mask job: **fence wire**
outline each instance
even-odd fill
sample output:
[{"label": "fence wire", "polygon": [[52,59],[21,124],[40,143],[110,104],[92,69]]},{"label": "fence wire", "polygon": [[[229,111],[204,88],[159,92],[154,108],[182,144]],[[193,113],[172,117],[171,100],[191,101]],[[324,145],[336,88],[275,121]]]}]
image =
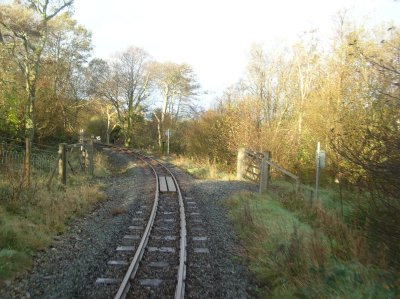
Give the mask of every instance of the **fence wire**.
[{"label": "fence wire", "polygon": [[[20,171],[23,167],[25,155],[25,151],[24,147],[19,145],[11,144],[4,142],[0,142],[0,165],[1,169],[6,170]],[[57,152],[50,151],[46,150],[36,149],[32,149],[32,153],[31,158],[33,171],[42,172],[49,172],[53,168],[55,163],[57,159]]]}]

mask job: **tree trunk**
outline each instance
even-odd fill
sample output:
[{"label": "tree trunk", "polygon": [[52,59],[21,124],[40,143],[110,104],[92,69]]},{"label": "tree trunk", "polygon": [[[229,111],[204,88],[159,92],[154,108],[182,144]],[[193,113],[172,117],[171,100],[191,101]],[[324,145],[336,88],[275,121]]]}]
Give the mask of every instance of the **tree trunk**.
[{"label": "tree trunk", "polygon": [[157,125],[158,131],[158,141],[159,149],[162,150],[162,139],[161,128],[161,124],[159,119],[158,122],[158,127]]},{"label": "tree trunk", "polygon": [[32,155],[31,151],[32,143],[34,139],[35,127],[35,117],[34,112],[35,112],[34,108],[36,93],[35,81],[36,77],[34,75],[28,76],[26,84],[26,88],[28,95],[25,111],[25,138],[26,146],[25,150],[24,169],[24,183],[26,187],[31,187],[32,159]]},{"label": "tree trunk", "polygon": [[162,142],[161,127],[161,123],[160,119],[154,111],[153,114],[155,117],[157,121],[158,137],[158,141],[159,149],[162,150]]},{"label": "tree trunk", "polygon": [[131,136],[132,132],[131,134],[132,128],[132,120],[130,116],[128,116],[127,125],[127,130],[125,134],[125,146],[129,147],[131,144]]},{"label": "tree trunk", "polygon": [[107,106],[106,110],[107,109],[106,111],[107,115],[107,120],[106,137],[106,144],[109,144],[110,142],[110,132],[111,116],[111,112],[110,114],[109,109]]},{"label": "tree trunk", "polygon": [[128,102],[127,121],[127,129],[125,142],[125,146],[131,146],[132,144],[132,139],[133,115],[133,93],[132,91],[128,91]]},{"label": "tree trunk", "polygon": [[24,184],[26,187],[30,187],[31,185],[31,164],[32,166],[31,159],[31,141],[29,137],[26,137],[25,140],[25,151],[24,170]]}]

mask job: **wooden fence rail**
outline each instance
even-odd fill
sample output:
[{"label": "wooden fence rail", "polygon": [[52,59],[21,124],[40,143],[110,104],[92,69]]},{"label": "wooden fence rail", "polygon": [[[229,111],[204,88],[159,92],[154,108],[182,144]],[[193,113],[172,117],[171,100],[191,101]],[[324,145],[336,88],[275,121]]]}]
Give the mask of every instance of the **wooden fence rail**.
[{"label": "wooden fence rail", "polygon": [[270,152],[266,152],[262,153],[252,151],[244,148],[240,148],[238,152],[237,161],[237,179],[241,180],[244,179],[248,179],[254,182],[259,184],[259,192],[260,194],[264,192],[268,189],[269,183],[271,179],[270,172],[271,168],[273,168],[296,181],[296,193],[300,192],[300,178],[287,170],[281,166],[271,161],[272,158]]},{"label": "wooden fence rail", "polygon": [[[60,182],[64,185],[68,184],[67,183],[67,170],[69,165],[71,172],[75,174],[75,171],[68,156],[72,153],[74,149],[80,149],[79,162],[80,168],[91,176],[95,175],[94,174],[94,149],[93,140],[89,140],[86,142],[74,144],[69,144],[63,143],[59,144],[58,157],[58,174]],[[50,179],[49,184],[51,183],[51,180],[54,175],[54,170]]]}]

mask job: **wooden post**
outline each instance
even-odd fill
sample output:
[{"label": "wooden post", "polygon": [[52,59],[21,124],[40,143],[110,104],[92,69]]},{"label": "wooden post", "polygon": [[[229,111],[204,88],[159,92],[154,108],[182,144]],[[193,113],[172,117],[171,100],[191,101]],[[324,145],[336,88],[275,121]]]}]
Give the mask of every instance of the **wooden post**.
[{"label": "wooden post", "polygon": [[245,172],[245,157],[246,155],[245,150],[246,152],[245,148],[241,147],[238,151],[237,162],[237,179],[239,180],[243,180]]},{"label": "wooden post", "polygon": [[87,164],[87,160],[86,162],[87,158],[86,151],[86,146],[82,144],[81,147],[81,158],[80,156],[82,163],[81,162],[82,166],[82,170],[85,172],[86,172]]},{"label": "wooden post", "polygon": [[[270,171],[271,167],[269,163],[266,163],[266,188],[268,188],[270,184]],[[264,153],[264,158],[267,160],[265,161],[270,161],[272,159],[272,155],[270,151],[268,151]]]},{"label": "wooden post", "polygon": [[59,144],[59,178],[62,184],[65,185],[66,185],[67,179],[66,181],[67,175],[67,150],[67,145],[66,143],[63,143]]},{"label": "wooden post", "polygon": [[29,137],[25,138],[25,150],[24,169],[24,174],[25,186],[29,187],[31,186],[31,182],[32,164],[32,160],[31,145],[31,141]]},{"label": "wooden post", "polygon": [[270,152],[266,152],[265,151],[264,156],[261,162],[260,173],[260,178],[259,193],[261,194],[265,192],[267,190],[269,181],[269,171],[270,167],[268,163],[267,162],[270,158]]},{"label": "wooden post", "polygon": [[92,176],[94,175],[94,152],[93,139],[90,139],[88,142],[88,146],[89,170],[89,175]]}]

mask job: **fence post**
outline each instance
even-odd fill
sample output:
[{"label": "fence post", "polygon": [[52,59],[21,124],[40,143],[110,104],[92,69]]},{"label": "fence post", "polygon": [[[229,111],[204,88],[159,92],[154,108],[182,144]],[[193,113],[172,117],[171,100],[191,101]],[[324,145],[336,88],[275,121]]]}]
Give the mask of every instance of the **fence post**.
[{"label": "fence post", "polygon": [[62,184],[65,185],[66,185],[66,181],[67,161],[67,153],[66,148],[67,144],[66,143],[62,143],[60,144],[59,145],[59,149],[58,154],[59,152],[59,178]]},{"label": "fence post", "polygon": [[92,176],[94,175],[94,150],[93,139],[90,139],[88,142],[88,146],[89,170],[89,175]]},{"label": "fence post", "polygon": [[[270,172],[271,168],[270,164],[266,163],[266,188],[268,188],[270,184]],[[264,156],[268,162],[269,161],[272,159],[272,155],[270,151],[268,151],[264,153]]]},{"label": "fence post", "polygon": [[269,171],[270,167],[268,163],[267,162],[270,158],[271,155],[269,151],[264,153],[264,157],[262,158],[260,170],[260,180],[259,193],[261,194],[265,192],[267,190],[269,182]]},{"label": "fence post", "polygon": [[245,148],[241,147],[240,149],[239,147],[237,158],[237,179],[239,180],[243,180],[245,171],[245,156],[246,156],[245,152]]}]

